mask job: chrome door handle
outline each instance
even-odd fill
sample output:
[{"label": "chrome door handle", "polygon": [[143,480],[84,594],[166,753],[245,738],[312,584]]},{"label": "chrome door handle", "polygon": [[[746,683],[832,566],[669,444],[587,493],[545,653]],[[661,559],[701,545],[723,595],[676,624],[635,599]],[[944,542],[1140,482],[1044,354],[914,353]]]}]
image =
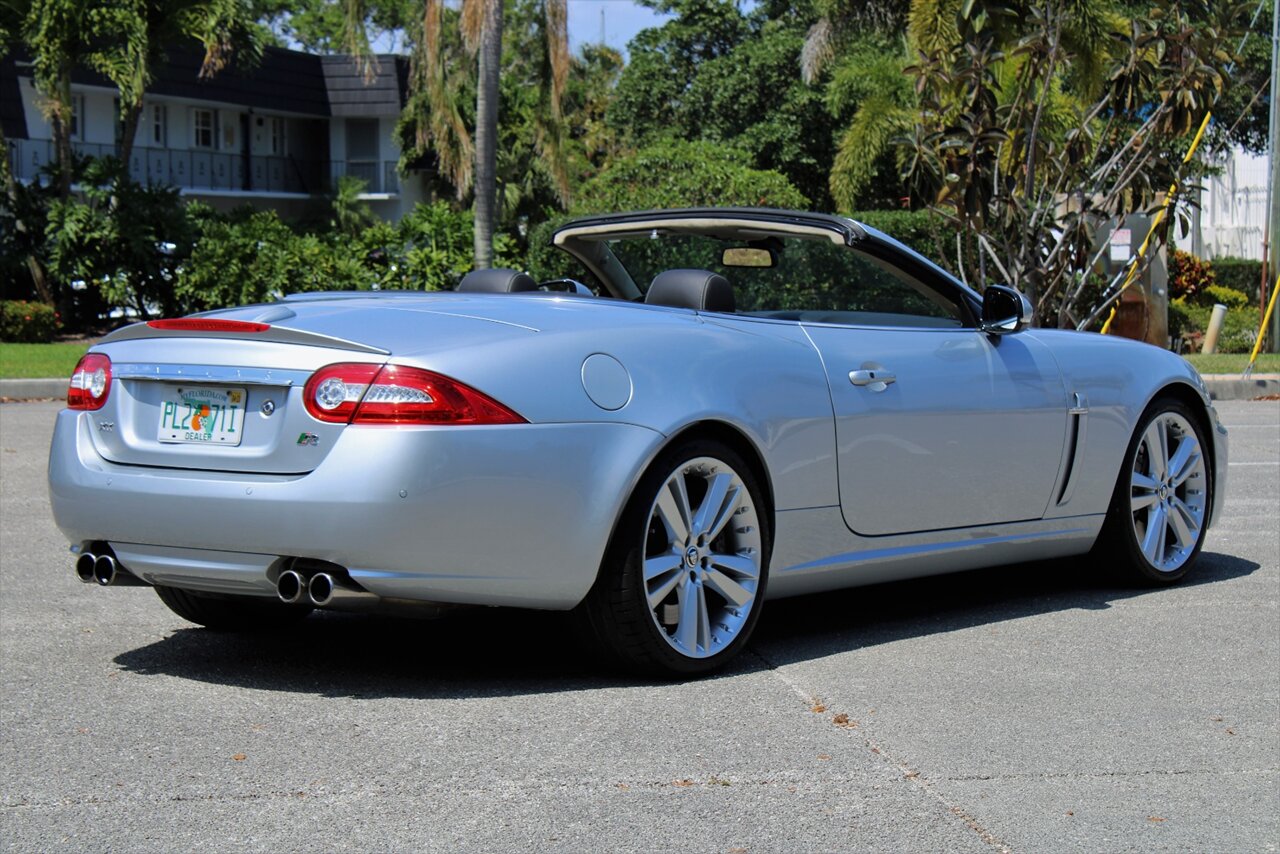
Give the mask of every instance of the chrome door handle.
[{"label": "chrome door handle", "polygon": [[863,369],[849,372],[849,381],[856,386],[868,386],[878,383],[886,385],[896,382],[896,374],[886,370],[867,370]]}]

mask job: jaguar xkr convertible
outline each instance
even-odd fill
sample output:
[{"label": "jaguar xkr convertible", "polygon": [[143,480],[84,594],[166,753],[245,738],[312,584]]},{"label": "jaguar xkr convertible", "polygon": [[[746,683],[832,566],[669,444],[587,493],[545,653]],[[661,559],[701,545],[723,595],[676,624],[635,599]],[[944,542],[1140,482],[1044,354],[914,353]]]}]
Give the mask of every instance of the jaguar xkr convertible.
[{"label": "jaguar xkr convertible", "polygon": [[215,630],[284,626],[319,608],[434,615],[455,604],[574,610],[590,641],[630,666],[654,673],[696,674],[722,665],[746,645],[767,599],[992,565],[1100,552],[1136,582],[1172,584],[1191,570],[1225,490],[1227,438],[1198,374],[1181,357],[1115,336],[1029,328],[1030,305],[1017,291],[997,285],[976,293],[915,251],[860,223],[835,216],[756,209],[689,209],[586,217],[554,232],[570,276],[541,282],[520,271],[491,269],[466,274],[453,292],[355,292],[294,295],[277,302],[127,325],[93,346],[75,370],[53,439],[48,478],[56,523],[72,544],[78,578],[97,585],[148,585],[180,616]]}]

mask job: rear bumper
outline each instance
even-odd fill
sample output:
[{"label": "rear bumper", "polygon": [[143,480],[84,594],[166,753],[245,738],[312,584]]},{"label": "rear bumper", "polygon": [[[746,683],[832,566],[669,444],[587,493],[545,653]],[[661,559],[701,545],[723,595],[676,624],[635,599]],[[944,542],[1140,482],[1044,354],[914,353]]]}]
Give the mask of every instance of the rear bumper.
[{"label": "rear bumper", "polygon": [[569,609],[583,598],[594,581],[613,525],[643,466],[662,443],[661,433],[627,424],[533,424],[487,427],[347,427],[317,469],[305,475],[255,475],[116,465],[102,458],[94,447],[88,414],[64,410],[56,420],[49,464],[50,499],[56,524],[72,543],[103,539],[113,545],[125,566],[148,581],[202,589],[271,595],[279,557],[309,557],[345,566],[357,583],[379,596],[430,601]]}]

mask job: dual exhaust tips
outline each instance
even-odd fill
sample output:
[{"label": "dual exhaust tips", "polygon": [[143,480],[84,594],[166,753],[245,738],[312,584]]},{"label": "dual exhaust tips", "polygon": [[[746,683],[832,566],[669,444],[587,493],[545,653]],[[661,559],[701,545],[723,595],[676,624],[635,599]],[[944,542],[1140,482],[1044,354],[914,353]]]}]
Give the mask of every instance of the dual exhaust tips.
[{"label": "dual exhaust tips", "polygon": [[103,586],[148,586],[146,583],[129,572],[110,554],[97,554],[86,551],[79,556],[75,564],[76,575],[81,582]]},{"label": "dual exhaust tips", "polygon": [[328,572],[318,572],[309,576],[291,568],[281,573],[277,581],[277,596],[285,604],[304,605],[323,608],[346,608],[354,610],[375,605],[379,597],[354,585],[345,579]]}]

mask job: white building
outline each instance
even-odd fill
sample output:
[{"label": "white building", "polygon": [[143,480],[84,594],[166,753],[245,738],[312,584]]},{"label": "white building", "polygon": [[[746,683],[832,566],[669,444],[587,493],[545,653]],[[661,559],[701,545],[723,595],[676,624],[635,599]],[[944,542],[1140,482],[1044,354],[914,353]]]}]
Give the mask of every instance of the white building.
[{"label": "white building", "polygon": [[1204,258],[1232,257],[1261,260],[1263,239],[1268,221],[1268,202],[1269,160],[1266,155],[1254,155],[1236,147],[1215,164],[1222,170],[1219,175],[1205,180],[1200,196],[1200,209],[1192,211],[1192,226],[1186,237],[1178,236],[1175,241],[1179,248]]},{"label": "white building", "polygon": [[[198,79],[202,51],[176,47],[148,90],[128,168],[140,182],[168,184],[221,210],[245,204],[278,210],[285,218],[300,216],[313,198],[331,192],[339,176],[353,175],[366,181],[364,197],[378,215],[393,221],[424,197],[424,184],[418,171],[400,175],[394,129],[404,103],[408,67],[404,57],[377,56],[374,79],[368,81],[348,56],[320,56],[269,47],[256,67],[243,72],[230,67],[209,80]],[[8,143],[11,169],[18,180],[33,181],[56,159],[50,125],[33,82],[31,64],[19,55],[0,60],[0,122]],[[89,71],[77,71],[72,77],[73,147],[78,153],[91,156],[119,154],[120,125],[117,92],[104,78]]]}]

